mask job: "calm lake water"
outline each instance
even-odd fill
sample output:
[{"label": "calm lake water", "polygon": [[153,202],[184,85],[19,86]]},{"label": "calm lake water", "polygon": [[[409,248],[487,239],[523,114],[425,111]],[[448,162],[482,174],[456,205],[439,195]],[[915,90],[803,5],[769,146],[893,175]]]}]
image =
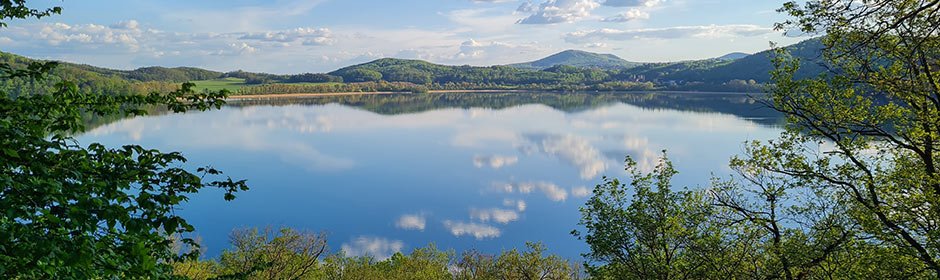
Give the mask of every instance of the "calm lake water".
[{"label": "calm lake water", "polygon": [[210,258],[228,247],[228,234],[235,228],[281,226],[328,233],[332,251],[343,249],[353,255],[370,254],[381,257],[433,243],[460,251],[471,248],[494,253],[506,248],[523,247],[526,241],[542,241],[552,252],[576,259],[587,247],[569,233],[578,227],[579,208],[603,175],[624,177],[623,158],[632,155],[646,170],[654,167],[661,150],[667,149],[680,173],[675,180],[677,186],[701,187],[714,174],[728,174],[728,158],[741,152],[743,141],[770,139],[779,134],[779,117],[744,94],[662,93],[624,94],[592,93],[509,93],[501,94],[432,94],[234,101],[221,110],[140,117],[100,126],[77,138],[84,146],[96,141],[111,146],[132,143],[168,151],[182,151],[193,167],[210,165],[237,179],[247,179],[252,189],[227,203],[216,190],[198,194],[180,212],[195,225]]}]

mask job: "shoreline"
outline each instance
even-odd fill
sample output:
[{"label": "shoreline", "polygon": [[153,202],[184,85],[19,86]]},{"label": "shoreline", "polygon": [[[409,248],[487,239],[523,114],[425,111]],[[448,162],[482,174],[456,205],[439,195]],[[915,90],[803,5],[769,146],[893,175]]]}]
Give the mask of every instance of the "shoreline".
[{"label": "shoreline", "polygon": [[[278,98],[305,97],[328,97],[345,96],[368,95],[381,95],[404,94],[412,94],[412,92],[381,91],[383,92],[346,92],[324,93],[287,93],[267,94],[245,95],[231,95],[226,99],[255,99]],[[516,93],[533,92],[532,90],[431,90],[426,93]]]},{"label": "shoreline", "polygon": [[[411,92],[381,91],[383,92],[346,92],[324,93],[289,93],[267,94],[243,95],[232,95],[226,99],[268,99],[291,98],[324,97],[353,96],[380,95],[407,94],[414,94]],[[516,93],[539,92],[546,92],[546,90],[431,90],[426,93]],[[738,94],[742,95],[763,94],[767,93],[726,92],[694,91],[676,91],[615,91],[622,93],[672,93],[695,94]],[[586,92],[601,92],[599,91],[583,91]]]}]

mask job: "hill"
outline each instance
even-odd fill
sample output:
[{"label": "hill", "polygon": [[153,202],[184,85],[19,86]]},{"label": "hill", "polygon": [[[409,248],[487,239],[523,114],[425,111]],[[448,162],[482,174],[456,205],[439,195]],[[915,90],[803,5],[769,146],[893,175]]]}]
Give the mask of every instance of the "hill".
[{"label": "hill", "polygon": [[[88,65],[60,62],[47,79],[39,83],[34,83],[15,79],[0,81],[0,89],[8,94],[17,95],[39,92],[47,92],[51,90],[55,83],[65,80],[76,82],[80,89],[87,92],[95,92],[113,95],[154,91],[170,91],[178,87],[179,83],[220,77],[224,73],[189,67],[170,68],[162,67],[148,67],[131,70],[117,70]],[[13,54],[0,52],[0,59],[15,68],[21,68],[36,60]]]},{"label": "hill", "polygon": [[[644,65],[627,70],[628,74],[647,80],[660,82],[669,81],[680,83],[698,82],[703,83],[712,83],[727,82],[733,80],[753,80],[758,83],[767,83],[771,81],[770,73],[774,68],[772,61],[774,51],[769,50],[731,60],[717,58],[711,59],[670,63],[657,63]],[[793,57],[800,59],[801,67],[797,74],[797,78],[812,77],[828,70],[822,66],[821,58],[822,42],[818,39],[810,39],[799,43],[786,47]]]},{"label": "hill", "polygon": [[567,50],[539,60],[525,63],[511,64],[507,66],[523,69],[527,69],[542,70],[561,65],[588,68],[615,69],[631,68],[642,64],[640,63],[626,61],[615,55],[609,54],[600,54],[577,50]]},{"label": "hill", "polygon": [[[762,85],[771,82],[769,72],[773,70],[772,51],[766,51],[751,55],[731,54],[717,58],[669,63],[651,63],[639,64],[625,61],[615,56],[578,51],[565,51],[531,63],[482,67],[441,65],[419,60],[385,58],[366,63],[345,67],[329,73],[307,73],[292,75],[279,75],[238,71],[225,73],[189,67],[146,67],[133,70],[117,70],[79,64],[63,63],[54,71],[54,76],[38,88],[15,81],[0,82],[0,89],[13,95],[50,88],[56,81],[66,80],[77,81],[81,89],[112,94],[121,94],[171,90],[184,81],[201,81],[200,88],[225,89],[258,94],[269,93],[354,91],[380,88],[388,90],[412,89],[416,91],[435,90],[510,89],[553,90],[578,91],[646,90],[759,91],[763,89]],[[801,59],[802,65],[797,77],[811,77],[827,71],[820,63],[822,44],[819,39],[812,39],[787,47],[794,56]],[[23,66],[32,59],[0,52],[0,58],[14,66]]]},{"label": "hill", "polygon": [[546,85],[555,88],[560,85],[575,85],[596,84],[611,80],[611,74],[606,70],[595,68],[586,68],[563,65],[556,66],[541,70],[525,69],[509,66],[491,66],[487,67],[467,66],[452,66],[429,63],[425,61],[385,58],[362,64],[345,67],[328,74],[338,76],[347,82],[366,82],[375,81],[402,82],[418,84],[436,84],[439,88],[454,89],[503,88],[516,88],[523,86],[534,88],[541,88]]},{"label": "hill", "polygon": [[733,52],[735,53],[731,53],[715,58],[719,60],[724,60],[731,61],[743,58],[748,56],[752,54],[738,52]]}]

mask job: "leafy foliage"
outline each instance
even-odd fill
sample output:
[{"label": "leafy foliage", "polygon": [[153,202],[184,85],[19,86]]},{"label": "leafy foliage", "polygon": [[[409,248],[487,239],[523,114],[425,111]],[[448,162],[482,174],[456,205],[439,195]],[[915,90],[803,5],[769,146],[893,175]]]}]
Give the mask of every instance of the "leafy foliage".
[{"label": "leafy foliage", "polygon": [[[940,68],[940,1],[872,1],[861,6],[854,1],[811,1],[802,5],[788,1],[781,10],[793,18],[777,26],[807,33],[825,33],[823,59],[839,71],[827,76],[801,80],[796,73],[801,66],[786,55],[780,56],[774,76],[777,86],[773,91],[773,107],[787,115],[789,125],[782,139],[796,143],[769,142],[759,148],[780,155],[773,161],[755,154],[753,168],[787,177],[802,185],[816,186],[814,191],[832,193],[831,201],[843,207],[851,225],[859,231],[851,238],[877,244],[897,255],[891,258],[917,259],[935,277],[940,276],[940,198],[940,168],[936,163],[940,157]],[[825,146],[824,150],[810,150],[814,146]]]},{"label": "leafy foliage", "polygon": [[631,176],[629,185],[612,178],[605,178],[582,209],[581,223],[587,231],[572,232],[589,245],[591,251],[585,254],[589,274],[596,279],[852,279],[864,278],[889,279],[925,278],[929,276],[915,257],[901,255],[897,248],[857,237],[859,232],[844,208],[831,200],[833,193],[815,192],[816,188],[758,168],[754,164],[766,160],[787,161],[781,154],[765,150],[755,144],[748,149],[749,160],[733,160],[732,167],[741,178],[724,181],[716,180],[709,189],[694,191],[675,191],[670,179],[676,172],[665,155],[651,172],[645,174],[632,159],[627,158],[627,169]]},{"label": "leafy foliage", "polygon": [[[725,228],[740,228],[732,235],[722,234],[718,240],[744,243],[728,247],[746,258],[732,272],[713,278],[852,279],[934,279],[940,276],[940,172],[936,163],[940,157],[940,43],[940,1],[833,1],[786,2],[781,10],[793,17],[777,27],[807,33],[823,33],[821,61],[830,71],[816,77],[802,77],[804,62],[792,56],[787,49],[777,49],[772,76],[775,83],[768,105],[787,116],[786,130],[777,140],[749,143],[742,158],[733,159],[731,165],[738,175],[726,181],[716,181],[708,191],[718,219],[711,221]],[[589,204],[585,222],[594,230],[614,227],[596,227],[614,212],[631,218],[615,223],[626,226],[626,236],[638,236],[654,227],[637,227],[645,217],[636,217],[630,210],[641,206],[622,206],[621,200],[607,200],[605,188],[599,186],[600,206]],[[590,255],[608,256],[611,248],[631,248],[644,245],[639,239],[613,242],[620,235],[598,235],[592,232],[592,237],[600,237]],[[608,258],[600,267],[618,278],[624,276],[615,269],[629,264],[633,258]],[[657,203],[660,209],[668,209],[673,203]],[[638,189],[639,197],[652,195]],[[658,272],[655,277],[672,275]]]},{"label": "leafy foliage", "polygon": [[324,235],[296,231],[291,229],[282,229],[276,233],[268,229],[262,233],[255,229],[238,230],[231,236],[234,248],[225,251],[218,260],[190,260],[172,263],[177,275],[193,279],[423,279],[544,279],[571,280],[584,278],[577,266],[555,255],[547,255],[545,247],[537,243],[528,243],[525,251],[511,250],[496,255],[489,255],[474,251],[465,252],[458,257],[453,251],[443,251],[432,244],[425,247],[417,248],[408,253],[396,253],[387,259],[378,260],[370,256],[346,256],[343,251],[327,256]]},{"label": "leafy foliage", "polygon": [[605,178],[604,183],[596,187],[593,195],[581,210],[581,223],[587,232],[573,231],[574,235],[584,240],[590,246],[591,252],[584,255],[588,261],[589,272],[599,279],[714,279],[726,272],[729,265],[740,265],[739,261],[729,260],[735,257],[740,260],[740,252],[727,253],[732,245],[740,245],[733,239],[724,239],[722,226],[711,219],[717,212],[700,192],[672,191],[671,178],[677,173],[668,159],[664,156],[652,172],[644,174],[636,162],[627,157],[626,169],[631,175],[630,187],[613,178]]},{"label": "leafy foliage", "polygon": [[[223,173],[210,167],[200,168],[193,174],[180,167],[187,160],[178,153],[165,153],[135,145],[111,148],[98,144],[81,147],[70,135],[84,131],[84,116],[139,115],[147,113],[142,108],[149,106],[163,106],[174,112],[219,108],[228,92],[194,93],[190,83],[168,93],[132,94],[112,94],[96,92],[63,79],[49,85],[46,79],[58,64],[54,62],[0,61],[0,79],[5,85],[41,84],[43,90],[22,90],[0,94],[0,210],[0,277],[11,279],[165,278],[171,276],[168,261],[195,256],[195,252],[180,255],[171,251],[172,237],[191,247],[197,244],[184,236],[195,228],[174,212],[175,207],[187,200],[188,196],[205,188],[222,188],[228,201],[235,198],[234,193],[248,189],[245,182],[226,179],[211,181],[204,179],[218,177]],[[24,1],[1,1],[3,19],[41,17],[60,12],[60,8],[38,11],[27,8]]]}]

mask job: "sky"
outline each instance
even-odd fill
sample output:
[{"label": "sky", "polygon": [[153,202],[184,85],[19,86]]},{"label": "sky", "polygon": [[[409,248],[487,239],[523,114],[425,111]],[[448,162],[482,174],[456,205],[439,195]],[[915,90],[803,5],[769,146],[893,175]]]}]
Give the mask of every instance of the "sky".
[{"label": "sky", "polygon": [[309,72],[328,72],[342,67],[385,57],[420,59],[442,64],[483,66],[531,61],[568,49],[614,54],[627,60],[639,62],[665,62],[711,58],[734,52],[752,53],[768,49],[771,42],[787,45],[806,39],[782,36],[772,25],[786,18],[775,11],[783,1],[751,0],[312,0],[160,0],[35,0],[28,3],[37,7],[62,6],[63,14],[40,20],[12,21],[8,28],[0,29],[0,50],[40,59],[52,59],[120,69],[131,69],[148,66],[191,66],[220,71],[240,70],[281,74]]}]

